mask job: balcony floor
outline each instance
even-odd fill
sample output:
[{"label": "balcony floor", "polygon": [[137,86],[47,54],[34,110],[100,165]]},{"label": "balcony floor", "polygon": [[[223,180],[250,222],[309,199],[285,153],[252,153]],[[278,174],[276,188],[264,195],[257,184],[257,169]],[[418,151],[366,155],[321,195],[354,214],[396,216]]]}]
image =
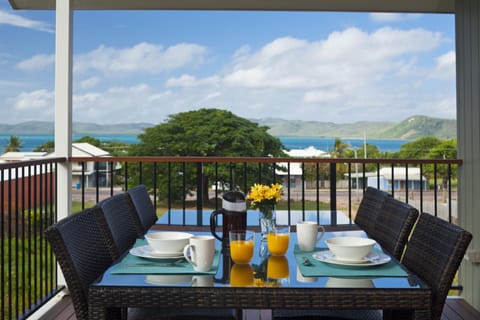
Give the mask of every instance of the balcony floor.
[{"label": "balcony floor", "polygon": [[[480,311],[476,310],[463,299],[455,297],[449,297],[444,308],[441,320],[476,320],[480,319]],[[37,320],[76,320],[76,318],[70,296],[66,295],[62,300],[46,313]]]}]

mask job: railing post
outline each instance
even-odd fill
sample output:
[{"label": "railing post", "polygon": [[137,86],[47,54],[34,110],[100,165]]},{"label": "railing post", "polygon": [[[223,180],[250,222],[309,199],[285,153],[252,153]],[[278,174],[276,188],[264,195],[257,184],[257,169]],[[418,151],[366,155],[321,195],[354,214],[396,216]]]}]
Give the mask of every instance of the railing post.
[{"label": "railing post", "polygon": [[203,223],[203,163],[198,161],[197,166],[197,195],[196,199],[197,205],[197,225],[202,227]]},{"label": "railing post", "polygon": [[337,224],[337,204],[336,199],[337,195],[336,186],[336,163],[331,161],[330,166],[330,198],[331,220],[331,225],[336,226]]}]

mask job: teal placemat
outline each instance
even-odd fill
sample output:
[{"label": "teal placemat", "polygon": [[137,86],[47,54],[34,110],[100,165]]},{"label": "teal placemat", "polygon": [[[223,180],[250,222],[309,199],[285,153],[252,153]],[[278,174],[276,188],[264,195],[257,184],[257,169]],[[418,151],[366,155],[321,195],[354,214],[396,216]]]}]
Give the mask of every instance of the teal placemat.
[{"label": "teal placemat", "polygon": [[[192,265],[184,259],[180,261],[177,259],[170,259],[166,260],[162,259],[150,259],[138,257],[130,254],[127,254],[117,265],[113,266],[111,273],[114,274],[185,274],[209,274],[213,275],[216,274],[218,268],[220,257],[220,251],[218,248],[216,252],[211,270],[206,272],[199,272],[194,270]],[[146,241],[143,239],[138,239],[135,246],[139,246],[146,245]]]},{"label": "teal placemat", "polygon": [[[385,264],[374,266],[363,267],[335,265],[316,260],[311,256],[315,251],[327,250],[327,248],[317,248],[311,252],[301,252],[296,244],[294,251],[295,257],[301,273],[306,277],[407,277],[407,273],[401,267],[398,263],[392,260]],[[313,266],[307,266],[303,265],[303,257],[307,257],[311,262]],[[380,251],[377,249],[373,249],[375,250]]]}]

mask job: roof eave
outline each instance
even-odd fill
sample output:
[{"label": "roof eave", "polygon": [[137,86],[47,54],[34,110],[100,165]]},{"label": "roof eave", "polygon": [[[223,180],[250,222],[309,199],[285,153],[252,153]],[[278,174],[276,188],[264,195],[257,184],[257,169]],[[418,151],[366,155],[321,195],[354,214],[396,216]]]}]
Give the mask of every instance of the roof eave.
[{"label": "roof eave", "polygon": [[[121,0],[75,0],[72,5],[74,10],[236,10],[301,11],[330,11],[385,12],[407,12],[430,13],[454,13],[455,7],[455,0],[338,0],[240,0]],[[12,8],[17,9],[42,10],[55,10],[55,0],[9,0]]]}]

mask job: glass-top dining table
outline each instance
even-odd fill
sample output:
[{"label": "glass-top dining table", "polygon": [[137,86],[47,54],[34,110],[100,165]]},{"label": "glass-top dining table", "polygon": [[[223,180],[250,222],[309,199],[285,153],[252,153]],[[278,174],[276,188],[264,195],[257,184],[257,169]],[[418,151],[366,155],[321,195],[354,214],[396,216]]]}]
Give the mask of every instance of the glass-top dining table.
[{"label": "glass-top dining table", "polygon": [[[328,260],[328,251],[324,240],[330,237],[341,236],[365,236],[364,231],[340,231],[338,232],[326,232],[313,252],[302,252],[298,250],[296,234],[292,231],[288,251],[285,256],[270,256],[265,244],[260,239],[260,234],[256,234],[254,256],[250,264],[242,265],[234,264],[231,260],[227,249],[222,250],[220,241],[216,240],[218,250],[212,270],[206,273],[196,273],[187,262],[180,259],[162,260],[128,254],[112,266],[96,281],[89,287],[89,311],[90,319],[106,319],[109,308],[139,307],[144,308],[161,308],[236,309],[246,314],[255,310],[262,313],[262,320],[281,310],[343,310],[355,310],[360,309],[383,310],[384,319],[403,319],[414,312],[417,318],[430,319],[431,289],[413,274],[404,269],[397,260],[388,256],[388,262],[373,259],[367,263],[358,266],[336,261]],[[146,245],[145,240],[139,238],[134,246],[139,247]],[[372,253],[385,258],[384,253],[376,247]],[[192,233],[209,234],[209,232],[193,232]]]}]

